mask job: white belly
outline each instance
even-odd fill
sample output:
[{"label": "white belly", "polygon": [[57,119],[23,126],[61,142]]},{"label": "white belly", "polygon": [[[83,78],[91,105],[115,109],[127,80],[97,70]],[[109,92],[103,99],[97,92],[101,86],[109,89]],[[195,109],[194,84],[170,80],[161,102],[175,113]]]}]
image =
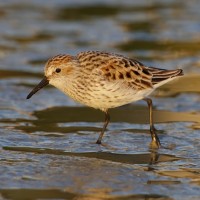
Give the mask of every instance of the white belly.
[{"label": "white belly", "polygon": [[101,85],[96,82],[97,84],[96,85],[91,83],[88,84],[87,87],[78,87],[76,83],[69,82],[65,84],[61,84],[61,82],[55,82],[57,83],[53,85],[76,101],[87,106],[102,110],[106,110],[110,108],[118,107],[132,102],[140,100],[144,98],[150,94],[155,89],[151,88],[143,90],[138,90],[138,91],[123,85],[117,83],[113,84],[109,84]]},{"label": "white belly", "polygon": [[118,107],[132,102],[140,100],[149,95],[153,90],[152,88],[144,90],[136,91],[130,88],[124,88],[114,87],[114,86],[111,88],[100,88],[96,89],[95,86],[93,89],[80,92],[76,93],[69,91],[70,90],[64,92],[67,94],[76,101],[77,101],[90,107],[91,107],[102,110],[106,110],[110,108]]}]

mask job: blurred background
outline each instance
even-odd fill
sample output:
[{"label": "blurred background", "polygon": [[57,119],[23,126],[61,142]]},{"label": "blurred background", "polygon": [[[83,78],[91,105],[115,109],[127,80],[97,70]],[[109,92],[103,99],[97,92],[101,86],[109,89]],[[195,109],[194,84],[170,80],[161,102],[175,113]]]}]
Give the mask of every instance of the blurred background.
[{"label": "blurred background", "polygon": [[[7,0],[0,2],[0,168],[0,199],[26,200],[31,199],[115,199],[119,200],[140,199],[188,199],[199,199],[200,173],[200,78],[200,11],[200,5],[198,0],[183,1],[179,0],[89,0],[50,0],[46,1],[32,0]],[[152,95],[155,113],[154,117],[161,142],[166,148],[162,148],[156,151],[149,149],[150,138],[148,120],[148,110],[146,104],[142,101],[111,110],[111,122],[105,135],[102,145],[96,145],[95,142],[103,124],[104,116],[100,111],[85,107],[76,103],[56,89],[50,86],[37,93],[32,99],[26,101],[26,96],[37,83],[42,79],[45,62],[52,56],[64,53],[74,55],[81,51],[96,50],[118,53],[138,60],[146,65],[169,69],[183,68],[185,76],[158,89]]]}]

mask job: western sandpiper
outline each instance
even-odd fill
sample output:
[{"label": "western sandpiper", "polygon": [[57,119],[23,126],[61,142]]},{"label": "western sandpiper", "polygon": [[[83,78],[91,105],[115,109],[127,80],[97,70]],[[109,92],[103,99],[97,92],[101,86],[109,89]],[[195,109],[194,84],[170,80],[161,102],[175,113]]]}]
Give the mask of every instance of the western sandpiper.
[{"label": "western sandpiper", "polygon": [[151,144],[155,147],[160,148],[160,141],[156,133],[153,123],[152,100],[146,97],[149,95],[158,87],[170,81],[179,76],[183,76],[183,72],[181,69],[169,70],[145,66],[145,65],[138,61],[121,55],[97,51],[85,51],[87,52],[82,52],[74,56],[64,54],[62,55],[58,55],[48,60],[45,67],[44,73],[45,75],[42,81],[31,91],[27,97],[27,99],[31,98],[34,94],[45,86],[51,84],[69,96],[76,101],[91,107],[102,110],[105,114],[105,120],[103,128],[96,143],[101,144],[102,137],[110,120],[108,109],[120,106],[140,100],[145,100],[147,103],[149,108],[150,130],[152,140]]}]

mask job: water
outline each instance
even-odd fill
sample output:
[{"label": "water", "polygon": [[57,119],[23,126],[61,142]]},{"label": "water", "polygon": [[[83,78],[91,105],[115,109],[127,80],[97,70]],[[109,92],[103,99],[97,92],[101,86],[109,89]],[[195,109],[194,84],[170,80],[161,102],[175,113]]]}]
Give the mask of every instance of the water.
[{"label": "water", "polygon": [[[123,200],[136,199],[200,199],[200,193],[200,101],[200,65],[199,58],[200,48],[199,31],[200,5],[197,0],[184,1],[178,0],[149,1],[145,0],[135,1],[126,0],[122,1],[105,0],[69,1],[53,0],[46,2],[36,0],[24,1],[7,0],[0,2],[0,144],[0,199],[24,200],[43,199],[90,199],[94,200],[111,199]],[[99,111],[79,105],[51,86],[40,91],[30,101],[25,98],[30,91],[42,78],[44,64],[49,57],[61,53],[75,54],[85,50],[104,50],[122,54],[138,59],[147,65],[160,67],[168,69],[181,68],[185,70],[185,77],[164,86],[153,93],[152,97],[154,105],[156,127],[162,144],[168,148],[162,148],[156,151],[149,149],[150,135],[148,129],[148,111],[145,102],[139,102],[111,110],[111,122],[100,146],[95,143],[103,123],[104,115]]]}]

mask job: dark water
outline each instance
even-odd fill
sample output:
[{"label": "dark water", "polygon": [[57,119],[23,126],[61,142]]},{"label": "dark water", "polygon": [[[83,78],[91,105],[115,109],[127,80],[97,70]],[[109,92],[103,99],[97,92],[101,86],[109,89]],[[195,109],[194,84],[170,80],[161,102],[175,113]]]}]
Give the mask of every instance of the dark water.
[{"label": "dark water", "polygon": [[[58,0],[44,1],[34,0],[24,1],[7,0],[0,2],[0,167],[0,199],[23,200],[59,199],[88,200],[105,200],[160,199],[164,200],[179,199],[200,199],[200,67],[200,11],[200,5],[198,0],[183,1],[179,0],[141,0],[136,1],[126,0],[122,1],[106,0],[97,1],[89,0],[64,1]],[[148,129],[148,111],[145,102],[139,102],[111,110],[111,123],[100,146],[95,144],[96,140],[101,129],[104,116],[100,111],[78,105],[53,87],[48,87],[36,95],[30,100],[26,100],[27,95],[33,87],[42,78],[44,64],[49,57],[61,53],[75,54],[85,50],[101,50],[119,53],[138,59],[147,65],[170,69],[175,68],[182,68],[185,72],[185,76],[176,81],[166,85],[159,89],[152,95],[154,106],[156,127],[163,146],[168,147],[157,150],[149,150],[150,135]]]}]

